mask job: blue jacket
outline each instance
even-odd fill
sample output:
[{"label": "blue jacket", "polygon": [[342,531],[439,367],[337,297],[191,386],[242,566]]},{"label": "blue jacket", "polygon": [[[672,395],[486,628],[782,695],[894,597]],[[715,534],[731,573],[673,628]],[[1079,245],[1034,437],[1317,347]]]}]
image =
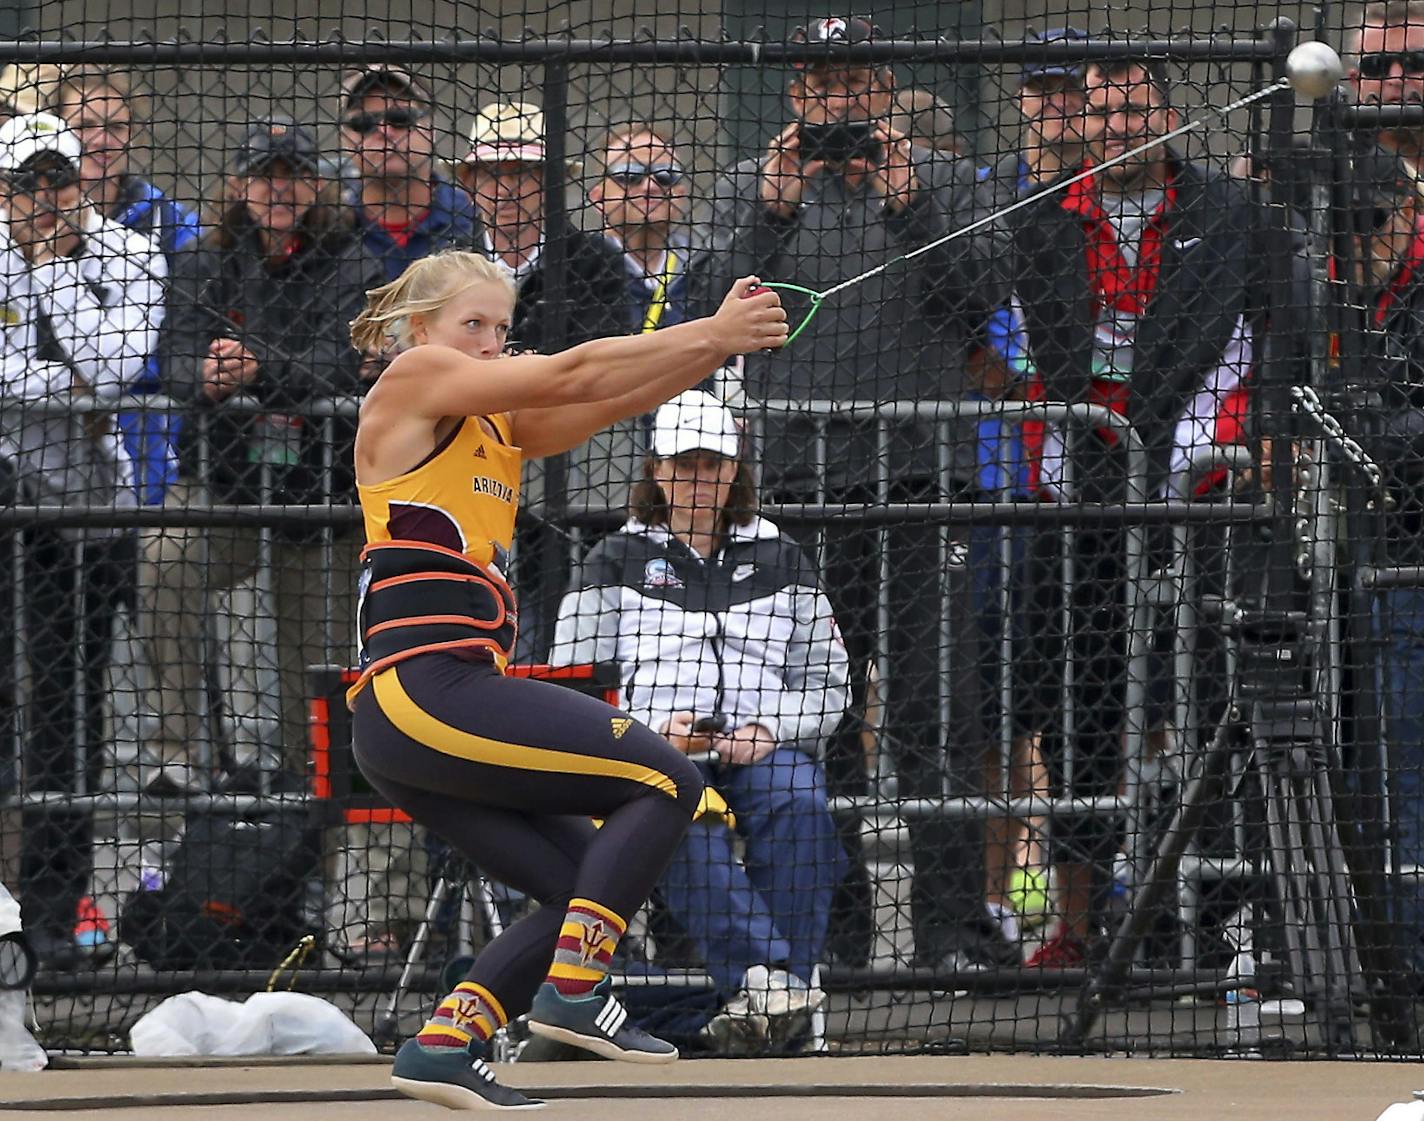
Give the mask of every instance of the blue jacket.
[{"label": "blue jacket", "polygon": [[[133,463],[139,502],[146,505],[162,503],[167,486],[177,478],[176,446],[182,419],[178,414],[119,413],[117,423]],[[198,237],[200,227],[197,213],[170,199],[158,188],[141,178],[125,177],[117,204],[107,217],[130,229],[145,234],[154,240],[167,259],[170,275],[175,253]],[[140,378],[128,388],[132,394],[141,395],[159,392],[161,379],[157,355],[149,357]]]},{"label": "blue jacket", "polygon": [[473,202],[461,188],[437,176],[434,180],[431,206],[423,218],[399,240],[366,213],[360,205],[359,185],[348,198],[356,213],[365,248],[385,265],[386,280],[395,280],[413,262],[446,248],[455,247],[479,250],[478,219]]}]

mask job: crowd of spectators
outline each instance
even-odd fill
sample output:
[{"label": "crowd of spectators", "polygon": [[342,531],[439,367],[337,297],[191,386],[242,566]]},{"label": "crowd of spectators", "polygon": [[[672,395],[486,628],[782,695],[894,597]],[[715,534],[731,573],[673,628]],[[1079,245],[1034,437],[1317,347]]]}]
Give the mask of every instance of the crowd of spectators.
[{"label": "crowd of spectators", "polygon": [[[725,812],[701,820],[674,859],[656,902],[723,994],[710,1037],[788,1039],[785,1025],[820,1004],[816,967],[829,958],[862,965],[870,954],[872,897],[858,825],[833,820],[827,796],[891,789],[899,798],[1122,793],[1128,754],[1128,579],[1123,529],[1091,526],[1073,536],[914,519],[774,524],[760,503],[1125,502],[1126,450],[1114,431],[1008,420],[995,402],[1095,403],[1129,420],[1146,447],[1148,498],[1197,494],[1203,451],[1243,439],[1253,372],[1302,334],[1304,239],[1285,186],[1249,159],[1232,175],[1159,140],[1182,120],[1165,70],[1154,61],[1027,63],[1013,89],[1022,132],[1013,150],[974,160],[947,107],[882,65],[830,62],[795,66],[766,147],[717,175],[699,198],[677,122],[626,120],[587,137],[575,164],[550,175],[544,117],[536,104],[496,98],[475,105],[459,160],[438,161],[434,95],[419,76],[392,66],[346,73],[336,107],[342,153],[322,153],[311,121],[255,117],[201,208],[166,198],[133,162],[142,104],[121,72],[92,67],[33,67],[5,78],[10,116],[0,127],[0,405],[6,499],[69,506],[341,505],[353,501],[351,400],[379,378],[391,352],[352,350],[347,330],[367,291],[442,248],[475,250],[507,268],[519,293],[510,346],[549,351],[612,334],[653,331],[711,310],[735,277],[754,274],[823,290],[935,242],[1096,163],[1117,164],[867,279],[822,308],[813,328],[782,352],[751,356],[653,415],[598,434],[553,476],[530,464],[515,564],[523,606],[520,660],[617,663],[627,708],[697,759]],[[110,631],[126,613],[147,667],[136,785],[155,800],[199,793],[273,794],[306,790],[306,666],[348,660],[358,537],[292,516],[267,529],[168,525],[137,534],[93,525],[23,530],[24,790],[76,793],[102,786]],[[937,971],[1086,962],[1123,837],[1112,821],[983,818],[909,812],[911,960]],[[1420,130],[1403,126],[1369,139],[1369,221],[1353,282],[1368,298],[1367,322],[1403,386],[1423,345]],[[400,953],[425,890],[427,840],[398,822],[343,827],[328,871],[332,952],[359,964]],[[27,810],[19,882],[27,923],[50,966],[81,960],[73,922],[86,889],[93,820],[84,810]],[[1424,606],[1413,588],[1384,596],[1387,716],[1404,863],[1424,864],[1418,813],[1424,764]],[[1424,102],[1424,2],[1371,3],[1348,44],[1359,101]],[[1399,549],[1418,537],[1417,400],[1401,389],[1393,432]],[[582,555],[553,516],[566,509],[628,509],[628,521]],[[273,610],[275,664],[230,596],[261,572]],[[1173,742],[1160,657],[1146,686],[1147,750],[1165,755]],[[862,44],[879,33],[867,18],[816,20],[797,33],[812,44]],[[587,216],[549,215],[548,183],[583,182]],[[105,400],[153,394],[176,400],[181,411],[104,412]],[[1044,912],[1051,862],[1059,921],[1032,946],[1022,936]],[[890,420],[816,411],[844,402],[897,403]],[[1414,896],[1400,915],[1412,952],[1419,951],[1424,909]],[[1036,36],[1061,45],[1088,38],[1071,26]]]}]

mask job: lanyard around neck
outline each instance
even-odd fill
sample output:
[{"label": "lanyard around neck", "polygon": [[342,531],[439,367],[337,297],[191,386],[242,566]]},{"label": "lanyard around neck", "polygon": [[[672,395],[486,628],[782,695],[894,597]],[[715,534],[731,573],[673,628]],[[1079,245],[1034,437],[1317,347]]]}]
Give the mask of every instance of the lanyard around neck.
[{"label": "lanyard around neck", "polygon": [[645,334],[655,331],[661,322],[668,300],[668,289],[676,273],[677,263],[675,252],[670,247],[666,252],[664,266],[655,283],[640,333]]}]

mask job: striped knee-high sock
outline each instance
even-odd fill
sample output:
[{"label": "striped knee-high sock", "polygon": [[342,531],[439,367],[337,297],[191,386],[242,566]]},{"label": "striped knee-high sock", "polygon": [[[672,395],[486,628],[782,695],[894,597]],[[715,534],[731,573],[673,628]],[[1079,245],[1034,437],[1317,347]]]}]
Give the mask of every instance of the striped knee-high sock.
[{"label": "striped knee-high sock", "polygon": [[424,1047],[432,1049],[461,1048],[468,1046],[473,1039],[482,1042],[489,1040],[499,1028],[507,1024],[507,1017],[501,1004],[489,990],[475,982],[464,981],[439,1005],[430,1019],[417,1035],[417,1041]]},{"label": "striped knee-high sock", "polygon": [[577,997],[585,995],[607,975],[613,953],[627,925],[625,920],[607,908],[587,899],[574,899],[570,904],[560,931],[556,949],[547,979],[565,997]]}]

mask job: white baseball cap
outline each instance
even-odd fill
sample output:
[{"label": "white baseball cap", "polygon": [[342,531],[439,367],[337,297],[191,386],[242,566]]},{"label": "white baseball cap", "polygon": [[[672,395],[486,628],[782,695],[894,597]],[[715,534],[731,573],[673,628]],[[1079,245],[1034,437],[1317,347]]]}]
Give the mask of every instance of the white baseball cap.
[{"label": "white baseball cap", "polygon": [[18,170],[35,157],[44,154],[53,154],[77,167],[82,155],[82,145],[76,134],[58,117],[45,113],[33,113],[13,117],[0,125],[0,173],[8,173]]},{"label": "white baseball cap", "polygon": [[693,450],[707,450],[734,460],[740,457],[741,435],[732,412],[717,398],[706,391],[688,390],[659,407],[655,415],[652,443],[653,454],[662,460]]}]

